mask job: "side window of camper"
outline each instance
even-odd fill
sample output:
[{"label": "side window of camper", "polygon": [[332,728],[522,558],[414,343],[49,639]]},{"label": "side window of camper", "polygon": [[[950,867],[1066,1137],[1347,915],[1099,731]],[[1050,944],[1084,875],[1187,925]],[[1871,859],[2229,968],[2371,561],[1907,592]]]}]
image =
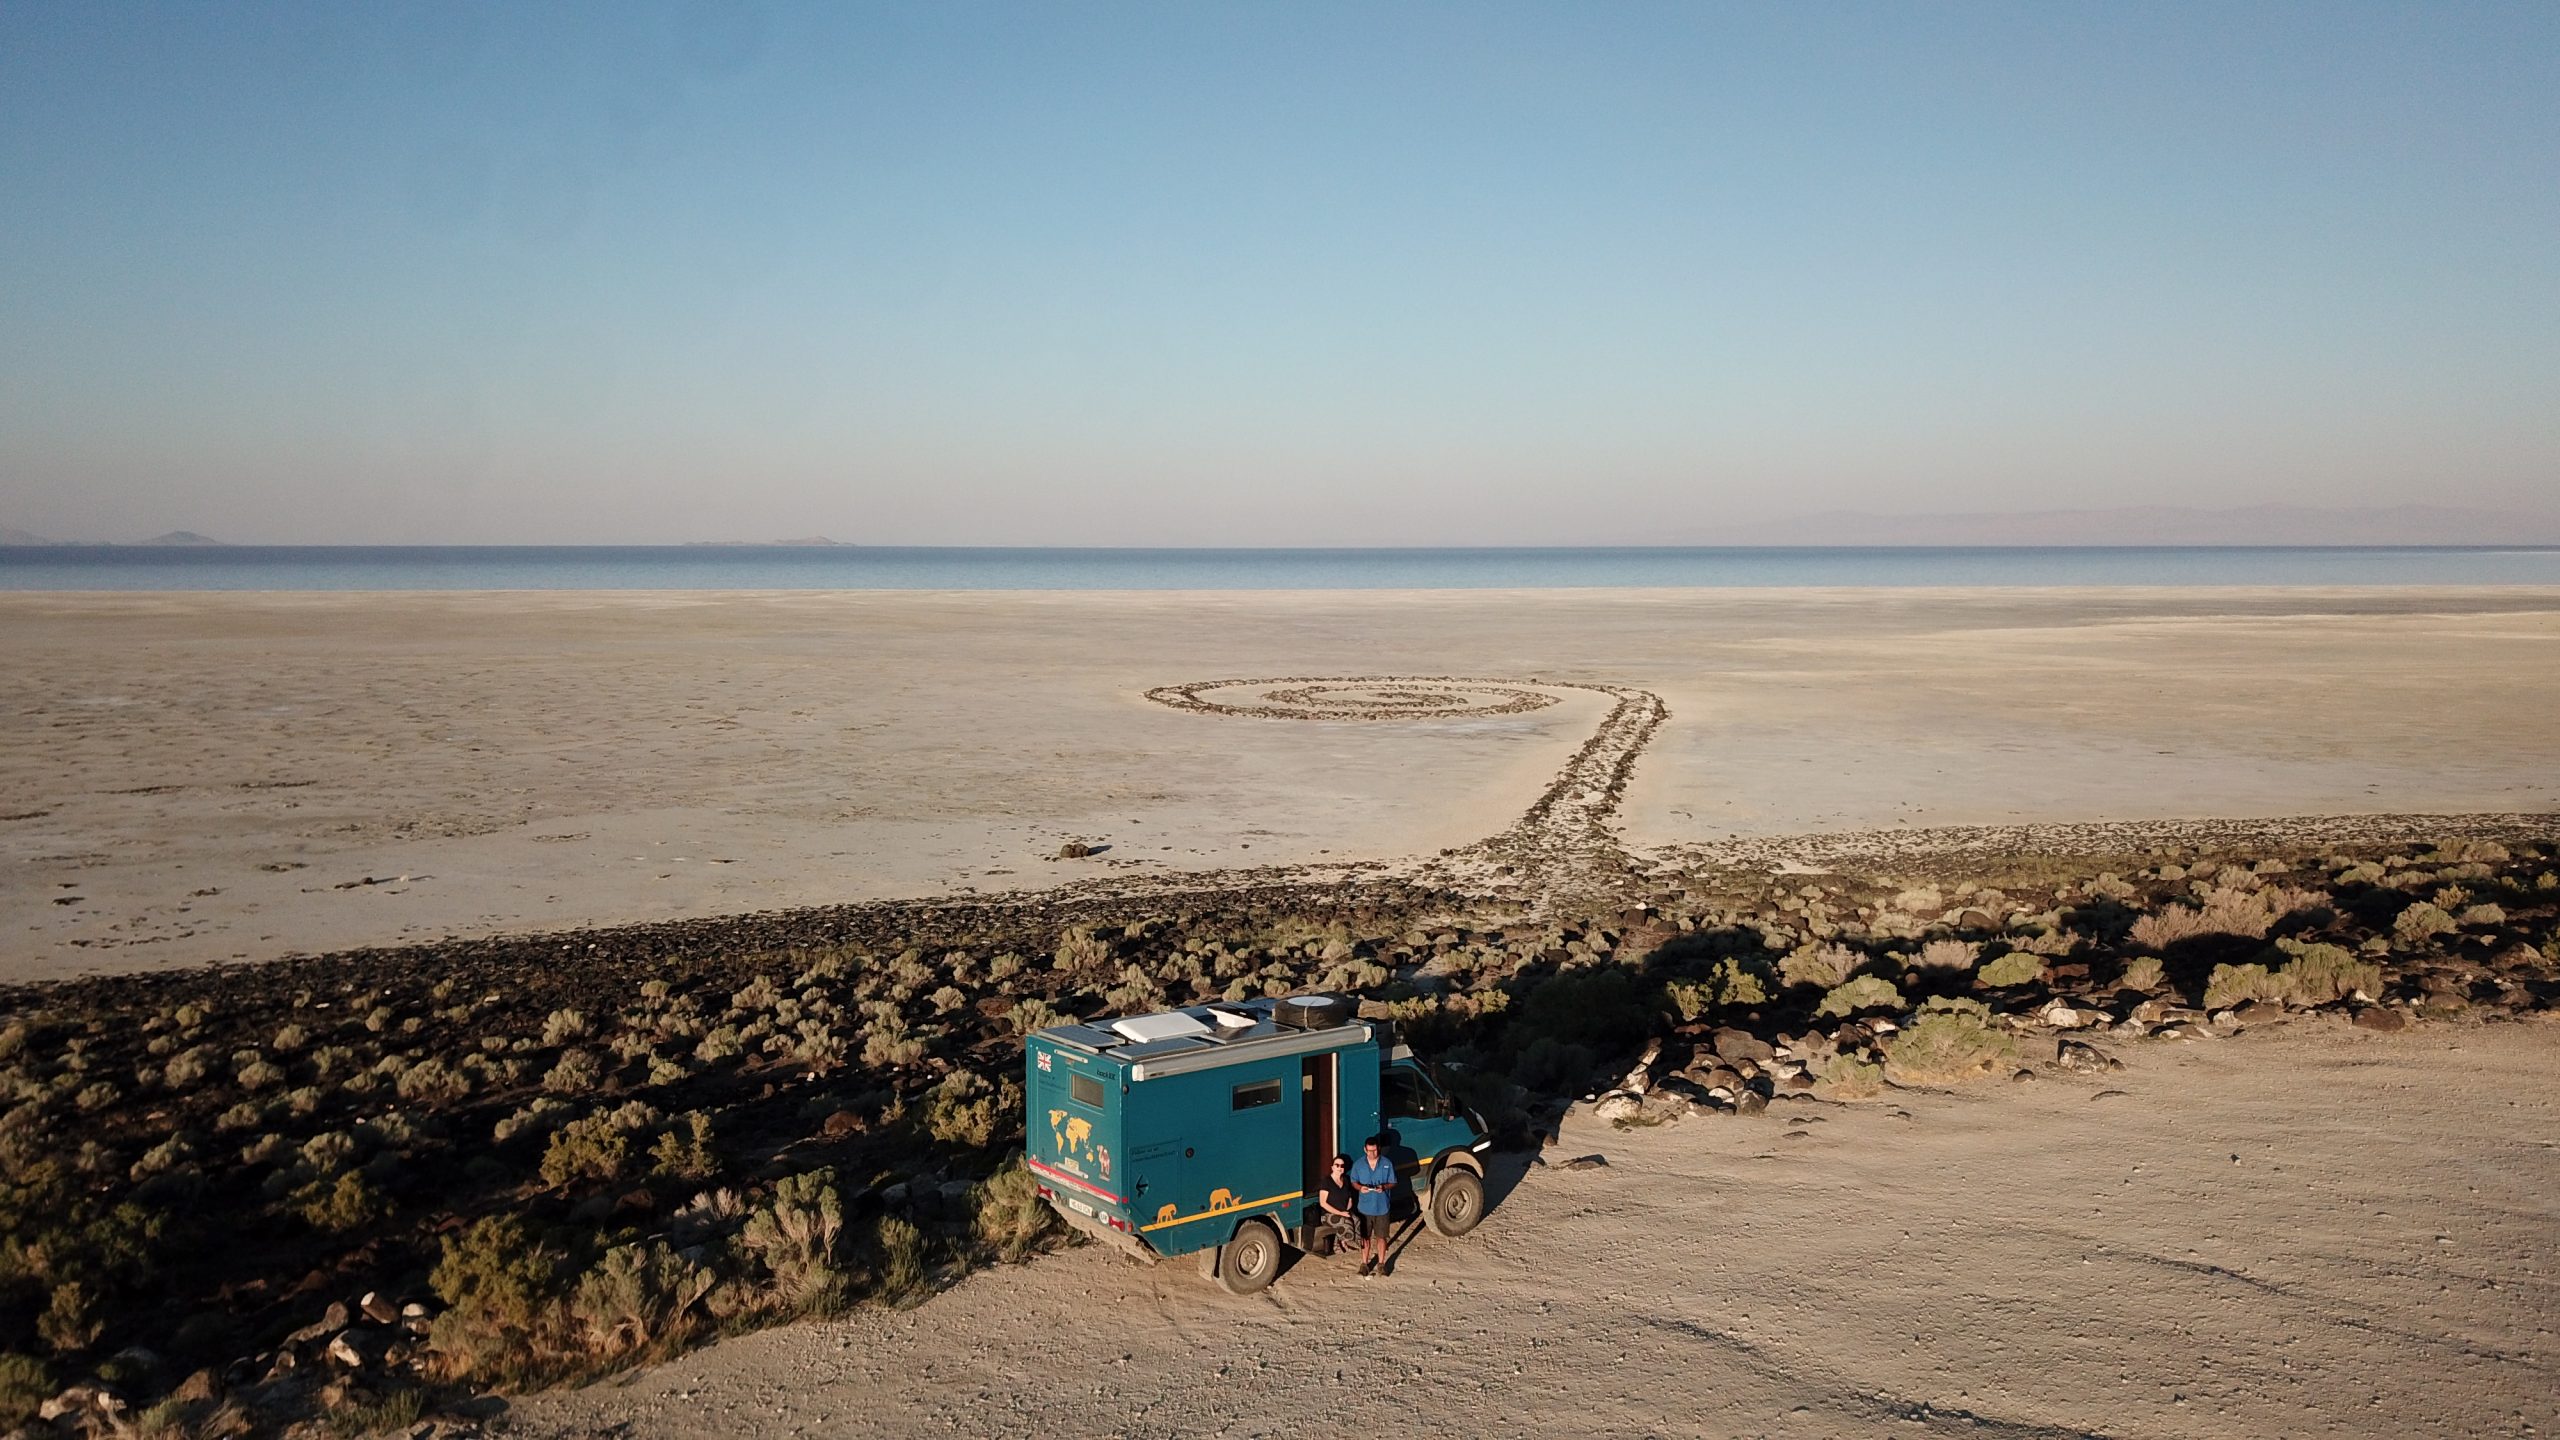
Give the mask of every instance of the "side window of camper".
[{"label": "side window of camper", "polygon": [[1282,1093],[1281,1082],[1277,1079],[1269,1079],[1233,1087],[1231,1108],[1237,1112],[1279,1103]]},{"label": "side window of camper", "polygon": [[1389,1068],[1382,1077],[1382,1112],[1389,1117],[1428,1118],[1444,1113],[1444,1107],[1436,1090],[1417,1072],[1400,1068]]},{"label": "side window of camper", "polygon": [[1074,1102],[1098,1109],[1104,1105],[1103,1087],[1097,1078],[1081,1074],[1071,1074],[1070,1079],[1070,1097]]}]

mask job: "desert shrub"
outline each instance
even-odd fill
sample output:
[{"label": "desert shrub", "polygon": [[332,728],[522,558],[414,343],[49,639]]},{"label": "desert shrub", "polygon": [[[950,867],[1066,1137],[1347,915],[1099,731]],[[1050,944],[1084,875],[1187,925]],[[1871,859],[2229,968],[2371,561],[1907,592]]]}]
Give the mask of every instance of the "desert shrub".
[{"label": "desert shrub", "polygon": [[974,1227],[978,1239],[999,1262],[1011,1263],[1027,1257],[1057,1230],[1057,1219],[1049,1204],[1040,1198],[1036,1179],[1017,1157],[976,1187]]},{"label": "desert shrub", "polygon": [[1107,1007],[1121,1013],[1149,1013],[1163,1008],[1162,995],[1153,976],[1138,965],[1133,964],[1124,968],[1121,983],[1106,992],[1104,997]]},{"label": "desert shrub", "polygon": [[2406,907],[2395,919],[2392,928],[2394,937],[2404,942],[2415,944],[2455,929],[2456,923],[2443,909],[2431,903],[2422,901]]},{"label": "desert shrub", "polygon": [[1765,967],[1752,965],[1737,957],[1726,956],[1715,961],[1704,978],[1695,981],[1675,980],[1665,984],[1665,998],[1684,1024],[1730,1009],[1749,1008],[1767,1003],[1769,998]]},{"label": "desert shrub", "polygon": [[285,1135],[270,1132],[240,1149],[239,1158],[243,1166],[252,1167],[275,1164],[292,1152],[292,1144]]},{"label": "desert shrub", "polygon": [[[329,1414],[329,1430],[340,1437],[359,1437],[404,1432],[416,1424],[425,1411],[427,1396],[422,1389],[402,1386],[372,1400],[352,1400]],[[245,1424],[238,1430],[215,1429],[211,1421],[193,1431],[175,1424],[164,1434],[206,1437],[249,1433]]]},{"label": "desert shrub", "polygon": [[2292,1002],[2308,1006],[2324,1005],[2360,992],[2370,999],[2380,997],[2384,984],[2380,966],[2358,960],[2345,949],[2327,944],[2281,941],[2277,942],[2292,957],[2279,976]]},{"label": "desert shrub", "polygon": [[751,1016],[773,1009],[782,1001],[782,993],[771,977],[759,976],[730,996],[730,1010],[736,1014]]},{"label": "desert shrub", "polygon": [[609,1362],[679,1344],[694,1329],[693,1307],[707,1295],[717,1279],[713,1271],[681,1256],[660,1240],[610,1247],[571,1286],[565,1306],[572,1339],[589,1357]]},{"label": "desert shrub", "polygon": [[926,1114],[928,1132],[938,1141],[970,1148],[983,1148],[1010,1129],[1021,1113],[1022,1099],[1020,1088],[1009,1077],[994,1087],[973,1072],[957,1069],[933,1090]]},{"label": "desert shrub", "polygon": [[86,1349],[95,1343],[104,1329],[99,1296],[85,1281],[74,1279],[55,1284],[49,1292],[46,1308],[37,1321],[38,1336],[58,1355],[66,1355]]},{"label": "desert shrub", "polygon": [[672,1084],[683,1079],[688,1072],[680,1061],[663,1057],[652,1057],[648,1064],[647,1084],[653,1086],[663,1086]]},{"label": "desert shrub", "polygon": [[467,1073],[447,1067],[441,1059],[431,1057],[420,1061],[401,1072],[395,1080],[395,1090],[404,1099],[420,1103],[437,1103],[458,1100],[470,1094],[471,1083]]},{"label": "desert shrub", "polygon": [[85,1112],[102,1110],[114,1105],[122,1096],[117,1086],[108,1081],[100,1080],[85,1086],[75,1095],[74,1102],[77,1108]]},{"label": "desert shrub", "polygon": [[1022,956],[1010,952],[996,955],[988,964],[988,979],[992,982],[1001,982],[1021,972],[1026,962]]},{"label": "desert shrub", "polygon": [[879,1288],[882,1299],[901,1308],[923,1300],[929,1284],[929,1267],[925,1238],[919,1227],[899,1217],[884,1215],[876,1222],[872,1242],[879,1256]]},{"label": "desert shrub", "polygon": [[308,1034],[304,1027],[298,1024],[288,1023],[280,1028],[272,1038],[271,1047],[278,1053],[289,1054],[301,1049],[308,1042]]},{"label": "desert shrub", "polygon": [[924,1058],[928,1047],[923,1040],[910,1035],[902,1019],[893,1014],[872,1022],[866,1029],[862,1058],[864,1064],[878,1069],[918,1063]]},{"label": "desert shrub", "polygon": [[446,1308],[432,1321],[428,1340],[440,1363],[435,1367],[451,1378],[474,1374],[502,1376],[531,1348],[524,1343],[540,1329],[558,1267],[557,1255],[536,1243],[522,1217],[504,1214],[482,1218],[460,1235],[445,1237],[429,1283]]},{"label": "desert shrub", "polygon": [[2232,964],[2216,965],[2208,978],[2202,1002],[2207,1009],[2219,1009],[2254,1000],[2280,1002],[2287,998],[2289,991],[2285,983],[2270,973],[2266,966],[2258,963]]},{"label": "desert shrub", "polygon": [[1073,976],[1106,969],[1114,955],[1109,942],[1098,937],[1090,926],[1068,927],[1061,935],[1053,956],[1053,967],[1059,971]]},{"label": "desert shrub", "polygon": [[206,1002],[192,1001],[181,1004],[175,1012],[174,1018],[177,1025],[183,1030],[193,1030],[199,1028],[211,1017],[211,1008]]},{"label": "desert shrub", "polygon": [[226,1133],[254,1128],[264,1123],[267,1115],[267,1107],[256,1102],[244,1101],[225,1109],[215,1120],[215,1127],[218,1132]]},{"label": "desert shrub", "polygon": [[594,1115],[570,1123],[551,1133],[539,1169],[546,1184],[561,1188],[580,1181],[609,1182],[618,1179],[630,1159],[630,1137],[613,1124],[609,1116]]},{"label": "desert shrub", "polygon": [[2014,1042],[2008,1035],[1989,1026],[1979,1005],[1972,1009],[1949,1007],[1926,1009],[1911,1022],[1883,1042],[1884,1077],[1898,1084],[1942,1084],[1982,1078],[2007,1068],[2017,1060]]},{"label": "desert shrub", "polygon": [[310,1059],[316,1074],[323,1079],[342,1074],[354,1068],[359,1058],[353,1050],[342,1046],[322,1046],[312,1052]]},{"label": "desert shrub", "polygon": [[0,1425],[12,1426],[33,1419],[39,1406],[59,1392],[50,1368],[36,1357],[14,1353],[0,1353]]},{"label": "desert shrub", "polygon": [[545,1047],[556,1048],[585,1037],[591,1033],[591,1025],[585,1014],[576,1008],[562,1008],[548,1013],[542,1033],[542,1042]]},{"label": "desert shrub", "polygon": [[786,1315],[821,1313],[839,1306],[845,1295],[849,1277],[837,1265],[835,1252],[844,1219],[833,1170],[819,1170],[786,1177],[777,1183],[772,1199],[752,1210],[739,1236],[740,1248],[765,1272],[767,1304]]},{"label": "desert shrub", "polygon": [[289,1112],[296,1117],[308,1117],[316,1113],[325,1099],[325,1092],[317,1087],[300,1087],[288,1092],[283,1099]]},{"label": "desert shrub", "polygon": [[577,1107],[569,1102],[549,1097],[539,1097],[527,1106],[499,1120],[493,1128],[493,1139],[501,1145],[520,1135],[528,1137],[548,1133],[574,1116]]},{"label": "desert shrub", "polygon": [[347,1170],[330,1179],[317,1180],[295,1192],[289,1207],[314,1229],[332,1235],[351,1233],[386,1217],[391,1212],[389,1202],[359,1170]]},{"label": "desert shrub", "polygon": [[298,1152],[299,1163],[315,1172],[330,1173],[351,1163],[357,1151],[357,1142],[351,1134],[341,1131],[328,1131],[314,1135],[305,1140]]},{"label": "desert shrub", "polygon": [[696,1047],[694,1052],[696,1061],[707,1064],[732,1059],[743,1053],[744,1043],[739,1030],[735,1026],[723,1025],[707,1032]]},{"label": "desert shrub", "polygon": [[169,1172],[194,1157],[197,1148],[186,1135],[177,1135],[150,1148],[131,1167],[130,1178],[138,1182],[152,1176]]},{"label": "desert shrub", "polygon": [[832,1070],[843,1064],[847,1043],[834,1027],[821,1020],[811,1019],[798,1022],[791,1037],[783,1040],[781,1048],[794,1061],[819,1072]]},{"label": "desert shrub", "polygon": [[703,1180],[718,1170],[718,1158],[713,1143],[713,1126],[709,1116],[699,1111],[689,1111],[678,1117],[671,1127],[659,1136],[652,1147],[652,1174],[658,1177],[685,1180]]},{"label": "desert shrub", "polygon": [[1970,971],[1974,968],[1981,948],[1977,943],[1948,938],[1927,941],[1911,958],[1911,969],[1946,976]]},{"label": "desert shrub", "polygon": [[946,985],[934,991],[928,998],[928,1002],[937,1015],[948,1015],[967,1003],[968,997],[967,993],[953,985]]},{"label": "desert shrub", "polygon": [[2164,965],[2158,957],[2145,956],[2133,959],[2126,964],[2117,982],[2120,989],[2148,992],[2156,991],[2164,982]]},{"label": "desert shrub", "polygon": [[631,1161],[632,1134],[654,1127],[661,1117],[654,1108],[633,1100],[611,1111],[599,1111],[564,1125],[550,1135],[539,1170],[546,1184],[562,1188],[581,1181],[605,1183],[622,1177]]},{"label": "desert shrub", "polygon": [[1830,990],[1816,1009],[1817,1016],[1845,1018],[1867,1010],[1900,1009],[1904,1003],[1904,997],[1894,984],[1878,976],[1869,975],[1856,978]]},{"label": "desert shrub", "polygon": [[542,1089],[561,1094],[584,1094],[596,1089],[603,1081],[605,1072],[601,1064],[592,1053],[582,1049],[570,1049],[562,1053],[559,1059],[543,1077]]},{"label": "desert shrub", "polygon": [[375,1033],[385,1032],[397,1017],[395,1010],[388,1006],[376,1006],[367,1013],[363,1023],[368,1030]]},{"label": "desert shrub", "polygon": [[165,1082],[171,1089],[185,1090],[194,1088],[210,1075],[213,1066],[219,1058],[219,1052],[211,1045],[198,1045],[178,1053],[169,1060],[164,1073]]},{"label": "desert shrub", "polygon": [[1788,953],[1779,963],[1780,975],[1788,986],[1813,986],[1828,991],[1845,982],[1866,959],[1858,952],[1835,942],[1809,942]]},{"label": "desert shrub", "polygon": [[2130,933],[2134,944],[2161,951],[2178,942],[2205,935],[2230,935],[2262,940],[2277,921],[2295,912],[2325,903],[2320,895],[2279,885],[2256,890],[2223,887],[2207,889],[2201,906],[2172,905],[2137,919]]},{"label": "desert shrub", "polygon": [[376,1150],[400,1153],[413,1149],[436,1136],[431,1122],[407,1112],[392,1110],[374,1114],[356,1126],[359,1139]]},{"label": "desert shrub", "polygon": [[2470,906],[2460,912],[2457,924],[2462,927],[2486,927],[2502,925],[2507,922],[2507,916],[2502,907],[2494,903],[2484,903]]},{"label": "desert shrub", "polygon": [[1845,1100],[1869,1098],[1881,1092],[1883,1081],[1883,1067],[1850,1053],[1833,1053],[1808,1069],[1815,1082],[1814,1094],[1826,1099]]},{"label": "desert shrub", "polygon": [[1038,1030],[1065,1023],[1070,1017],[1059,1011],[1040,996],[1029,996],[1018,1000],[1007,1014],[1008,1025],[1016,1035],[1028,1035]]},{"label": "desert shrub", "polygon": [[2022,950],[2012,950],[1982,965],[1975,975],[1976,983],[1991,988],[2006,988],[2034,983],[2044,978],[2046,968],[2041,956]]}]

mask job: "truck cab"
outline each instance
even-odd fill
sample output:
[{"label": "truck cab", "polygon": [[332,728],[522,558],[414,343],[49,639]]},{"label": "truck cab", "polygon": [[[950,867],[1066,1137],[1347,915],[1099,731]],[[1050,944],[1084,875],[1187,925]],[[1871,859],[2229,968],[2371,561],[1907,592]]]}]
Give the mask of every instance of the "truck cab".
[{"label": "truck cab", "polygon": [[1405,1184],[1398,1200],[1439,1234],[1464,1234],[1483,1214],[1484,1127],[1382,1023],[1360,1020],[1347,996],[1313,995],[1202,1005],[1153,1014],[1054,1026],[1028,1036],[1025,1055],[1026,1159],[1045,1197],[1071,1226],[1147,1262],[1198,1253],[1212,1277],[1237,1294],[1269,1284],[1289,1247],[1312,1248],[1320,1227],[1317,1188],[1330,1158],[1377,1136]]}]

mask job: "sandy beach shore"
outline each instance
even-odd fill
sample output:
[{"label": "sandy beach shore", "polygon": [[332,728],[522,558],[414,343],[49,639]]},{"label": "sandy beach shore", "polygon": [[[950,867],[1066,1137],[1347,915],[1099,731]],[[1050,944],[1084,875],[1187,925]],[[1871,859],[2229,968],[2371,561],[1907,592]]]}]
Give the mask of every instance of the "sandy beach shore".
[{"label": "sandy beach shore", "polygon": [[[2464,590],[1976,590],[1119,593],[525,593],[13,594],[0,602],[0,978],[14,980],[891,897],[1001,892],[1152,873],[1426,857],[1509,826],[1608,711],[1606,697],[1574,691],[1522,712],[1371,721],[1254,719],[1186,712],[1145,698],[1160,685],[1261,676],[1479,676],[1641,687],[1666,704],[1612,819],[1629,848],[1886,828],[2156,818],[2560,810],[2560,591]],[[1108,847],[1083,860],[1057,858],[1068,839]]]}]

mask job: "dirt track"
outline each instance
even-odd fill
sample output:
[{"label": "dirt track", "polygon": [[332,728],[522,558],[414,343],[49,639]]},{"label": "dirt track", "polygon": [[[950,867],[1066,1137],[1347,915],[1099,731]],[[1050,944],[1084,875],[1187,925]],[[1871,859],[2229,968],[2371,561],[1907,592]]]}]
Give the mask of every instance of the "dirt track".
[{"label": "dirt track", "polygon": [[1184,1264],[1146,1270],[1092,1247],[973,1278],[914,1311],[752,1335],[590,1392],[532,1399],[516,1412],[523,1432],[574,1435],[621,1424],[633,1436],[992,1434],[1295,1435],[1336,1428],[1415,1436],[1649,1434],[2113,1436],[2550,1434],[2560,1416],[2560,1029],[2546,1022],[2372,1036],[2334,1022],[2303,1022],[2230,1040],[2125,1044],[2125,1073],[1837,1106],[1790,1099],[1759,1120],[1700,1120],[1629,1134],[1571,1126],[1550,1159],[1604,1151],[1605,1170],[1533,1169],[1472,1238],[1415,1240],[1392,1280],[1365,1283],[1332,1262],[1304,1262],[1261,1299],[1225,1300]]}]

